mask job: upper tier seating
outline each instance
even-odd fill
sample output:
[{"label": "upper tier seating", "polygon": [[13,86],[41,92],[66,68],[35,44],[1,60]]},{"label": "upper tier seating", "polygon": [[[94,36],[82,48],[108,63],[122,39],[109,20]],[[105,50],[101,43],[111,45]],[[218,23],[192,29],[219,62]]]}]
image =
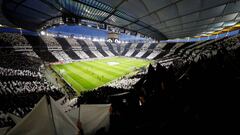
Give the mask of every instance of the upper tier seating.
[{"label": "upper tier seating", "polygon": [[137,43],[117,44],[106,42],[97,42],[86,39],[84,40],[80,39],[68,38],[57,37],[45,36],[24,36],[19,34],[5,33],[0,33],[0,38],[1,44],[0,48],[7,48],[15,52],[23,53],[30,56],[39,57],[45,62],[70,61],[85,59],[94,58],[99,58],[117,56],[121,56],[142,58],[158,60],[162,59],[166,59],[174,57],[183,57],[181,56],[187,57],[194,49],[199,47],[208,46],[208,45],[225,39],[225,38],[213,40],[197,42],[183,43]]},{"label": "upper tier seating", "polygon": [[117,49],[116,44],[109,43],[105,42],[94,42],[90,40],[86,40],[70,38],[55,37],[47,36],[33,36],[9,33],[0,33],[0,42],[2,43],[0,47],[2,49],[10,49],[15,52],[23,53],[27,55],[38,57],[39,57],[44,61],[48,62],[67,61],[71,61],[83,59],[94,58],[110,57],[119,55]]}]

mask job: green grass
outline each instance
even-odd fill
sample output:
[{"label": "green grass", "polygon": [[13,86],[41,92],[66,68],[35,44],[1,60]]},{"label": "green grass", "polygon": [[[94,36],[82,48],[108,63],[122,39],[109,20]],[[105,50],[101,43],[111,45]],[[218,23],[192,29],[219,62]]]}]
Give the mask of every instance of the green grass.
[{"label": "green grass", "polygon": [[[133,58],[117,57],[111,57],[113,58],[108,58],[93,60],[76,62],[72,63],[55,65],[52,65],[52,67],[59,75],[63,77],[66,82],[71,85],[74,90],[79,94],[80,93],[78,92],[91,90],[104,85],[105,84],[116,79],[134,72],[138,69],[142,67],[145,67],[149,65],[151,61],[140,59]],[[113,62],[117,65],[109,65],[109,62]]]}]

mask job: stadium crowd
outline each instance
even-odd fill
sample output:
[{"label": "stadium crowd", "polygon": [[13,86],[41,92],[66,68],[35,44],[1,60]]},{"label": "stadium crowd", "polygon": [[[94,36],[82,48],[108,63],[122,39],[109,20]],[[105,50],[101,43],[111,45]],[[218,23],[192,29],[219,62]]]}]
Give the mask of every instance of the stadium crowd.
[{"label": "stadium crowd", "polygon": [[8,68],[4,68],[0,67],[0,76],[24,76],[39,77],[40,79],[41,75],[38,71],[38,73],[33,71],[27,70],[18,70],[20,69],[16,70]]},{"label": "stadium crowd", "polygon": [[[158,64],[156,69],[150,66],[148,74],[137,84],[136,89],[141,100],[142,101],[141,112],[139,119],[141,119],[140,124],[135,131],[140,134],[163,133],[170,133],[176,131],[187,133],[197,133],[209,131],[216,131],[219,129],[225,130],[234,129],[235,117],[237,117],[237,99],[236,95],[238,87],[240,71],[239,54],[240,49],[239,46],[239,37],[234,37],[229,39],[225,39],[214,43],[202,48],[197,47],[195,51],[200,49],[197,54],[193,51],[189,57],[173,61],[173,64],[168,69]],[[215,49],[210,49],[213,45]]]},{"label": "stadium crowd", "polygon": [[[173,131],[198,133],[202,131],[222,129],[228,129],[232,127],[237,113],[237,107],[236,102],[240,71],[239,62],[240,58],[239,37],[234,37],[217,40],[203,46],[197,46],[190,49],[185,52],[180,59],[174,59],[167,68],[157,63],[156,69],[150,65],[147,74],[140,75],[141,79],[138,81],[133,78],[122,80],[123,82],[114,86],[105,86],[93,91],[83,92],[78,98],[77,104],[83,103],[90,104],[95,104],[112,103],[112,109],[110,133],[115,135],[122,134],[153,134]],[[40,71],[41,63],[39,59],[29,57],[19,54],[7,54],[0,52],[1,59],[0,66],[0,127],[12,126],[13,122],[6,114],[7,112],[12,113],[18,116],[23,117],[30,111],[43,95],[50,95],[55,99],[63,98],[64,94],[51,84],[42,76]],[[136,84],[128,89],[123,89],[130,85]]]},{"label": "stadium crowd", "polygon": [[110,87],[117,88],[128,89],[132,89],[135,84],[141,79],[139,78],[134,78],[130,79],[128,78],[125,78],[115,81],[114,82],[109,84],[108,86]]},{"label": "stadium crowd", "polygon": [[2,52],[0,54],[1,59],[0,64],[0,117],[1,115],[0,122],[0,127],[8,126],[13,124],[9,117],[7,116],[7,112],[14,114],[20,117],[22,117],[27,114],[44,94],[49,94],[56,98],[60,98],[64,94],[45,79],[40,71],[41,65],[38,60],[19,54],[9,54]]},{"label": "stadium crowd", "polygon": [[0,33],[0,37],[1,45],[6,44],[9,46],[29,46],[29,44],[25,38],[21,34],[15,33]]},{"label": "stadium crowd", "polygon": [[[108,92],[110,91],[114,91],[114,88],[101,88],[96,91],[87,92],[79,97],[80,103],[100,103],[97,101],[105,101],[103,103],[109,102],[112,103],[112,117],[110,134],[145,134],[168,133],[176,131],[187,133],[204,133],[207,131],[216,131],[219,129],[225,130],[236,129],[234,124],[236,121],[235,117],[237,117],[237,92],[239,81],[240,71],[239,54],[240,50],[238,37],[232,37],[234,38],[225,39],[215,42],[204,47],[197,47],[191,51],[189,57],[185,57],[173,60],[172,64],[167,68],[157,64],[156,68],[149,65],[148,74],[143,76],[141,80],[135,85],[134,89],[129,90],[127,94],[116,94]],[[127,91],[122,90],[121,93],[126,93]],[[130,94],[131,92],[131,96],[126,96]]]},{"label": "stadium crowd", "polygon": [[107,84],[105,85],[113,88],[115,88],[129,90],[129,89],[133,89],[135,85],[143,76],[147,74],[147,70],[144,68],[140,69],[139,70],[136,74],[128,76],[124,76],[114,81]]}]

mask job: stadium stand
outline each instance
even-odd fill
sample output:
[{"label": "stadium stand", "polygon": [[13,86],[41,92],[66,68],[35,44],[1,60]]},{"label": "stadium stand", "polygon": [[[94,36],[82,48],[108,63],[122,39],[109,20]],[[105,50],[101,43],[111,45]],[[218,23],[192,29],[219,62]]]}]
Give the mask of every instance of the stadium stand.
[{"label": "stadium stand", "polygon": [[[0,134],[8,135],[17,134],[25,134],[33,131],[37,135],[45,132],[51,134],[75,134],[75,133],[88,135],[101,134],[111,135],[134,134],[151,134],[172,133],[177,130],[180,133],[204,133],[213,131],[215,132],[220,129],[229,131],[236,127],[238,113],[238,92],[240,73],[240,47],[240,34],[233,36],[194,42],[124,43],[120,44],[67,37],[30,35],[26,35],[18,33],[0,33]],[[78,61],[85,61],[117,56],[129,57],[134,57],[137,59],[146,59],[155,60],[146,69],[142,69],[134,75],[121,77],[91,91],[87,91],[79,92],[79,95],[74,91],[70,84],[64,83],[64,88],[55,84],[46,77],[47,70],[51,70],[55,76],[56,73],[48,66],[56,63],[60,64]],[[51,78],[58,83],[65,80],[56,74],[57,78]],[[42,122],[45,119],[43,126],[44,130],[38,127]],[[13,115],[19,118],[19,124],[13,117]],[[27,125],[32,125],[32,129],[26,130],[29,126]],[[99,66],[95,69],[105,70]],[[125,69],[117,68],[116,71]],[[109,126],[109,130],[104,129]]]},{"label": "stadium stand", "polygon": [[[111,56],[118,56],[115,45],[109,43],[99,42],[93,42],[89,40],[84,40],[69,38],[62,38],[58,37],[58,38],[43,36],[39,37],[35,36],[23,36],[19,34],[2,33],[2,41],[6,47],[20,53],[24,53],[29,56],[40,57],[44,61],[51,62],[80,60],[82,56],[82,58],[99,58]],[[121,54],[122,56],[133,57],[135,56],[141,58],[154,59],[165,58],[174,56],[179,55],[179,56],[188,55],[190,51],[199,46],[203,47],[221,40],[223,40],[226,38],[219,38],[221,39],[200,42],[180,43],[158,43],[160,44],[154,43],[150,44],[146,43],[132,44],[129,43],[124,46],[120,45],[121,49],[119,50],[123,50]],[[12,40],[13,36],[19,39],[20,44],[15,44],[16,39]],[[35,44],[40,44],[41,46]]]},{"label": "stadium stand", "polygon": [[[155,68],[150,66],[147,72],[140,73],[130,78],[121,78],[112,83],[107,86],[101,87],[94,91],[84,92],[78,98],[78,102],[67,107],[74,108],[79,104],[112,104],[110,134],[119,134],[123,132],[127,134],[136,133],[143,134],[155,132],[161,133],[171,130],[186,130],[190,128],[196,130],[213,130],[219,127],[227,127],[228,125],[220,125],[217,117],[228,112],[224,111],[220,113],[218,110],[223,107],[233,111],[231,106],[225,105],[220,97],[224,95],[225,99],[224,103],[230,103],[231,96],[220,90],[222,88],[234,90],[238,82],[239,68],[239,36],[232,37],[193,43],[165,43],[139,44],[132,45],[128,44],[122,48],[124,56],[129,56],[133,55],[143,58],[150,58],[154,59],[159,58],[158,64]],[[14,36],[19,37],[22,44],[26,47],[19,48],[11,41],[11,34],[4,34],[1,38],[1,48],[0,85],[1,89],[0,94],[1,105],[0,112],[0,127],[13,126],[15,125],[13,121],[6,113],[11,113],[19,117],[23,117],[32,110],[34,106],[44,94],[50,95],[56,99],[62,98],[65,94],[64,92],[47,81],[41,70],[42,61],[52,62],[54,60],[48,56],[53,56],[59,61],[74,61],[63,49],[62,45],[65,41],[72,40],[68,46],[80,58],[84,59],[83,53],[86,59],[91,58],[91,53],[96,57],[107,57],[114,54],[106,46],[100,47],[103,42],[92,42],[92,44],[83,40],[66,39],[63,43],[52,37],[45,37],[40,40],[41,37],[36,37],[22,36],[15,34]],[[44,43],[43,47],[33,46],[37,42]],[[160,112],[155,109],[156,105],[161,110],[165,110]],[[206,124],[210,118],[213,118],[211,123]],[[198,86],[199,81],[202,85],[197,88],[194,86]],[[229,119],[221,119],[227,123]],[[95,55],[97,50],[101,55]],[[160,80],[162,85],[155,81]],[[155,126],[162,125],[160,129]],[[214,91],[216,86],[219,91]],[[217,84],[210,80],[216,80]],[[81,49],[80,44],[84,44]],[[55,49],[50,47],[55,45]],[[40,52],[43,48],[44,53]],[[218,97],[213,96],[217,93]],[[218,112],[220,115],[214,115]],[[210,108],[215,105],[214,109]],[[208,94],[204,93],[208,90]],[[120,129],[120,125],[124,125]],[[180,113],[182,109],[184,112]],[[168,67],[166,68],[160,65]]]},{"label": "stadium stand", "polygon": [[54,57],[48,50],[47,44],[40,38],[42,37],[34,36],[25,36],[25,37],[27,41],[27,43],[28,43],[32,46],[33,50],[43,61],[56,62],[58,61],[57,58]]},{"label": "stadium stand", "polygon": [[108,56],[112,57],[113,56],[117,56],[111,51],[110,50],[110,49],[105,42],[97,42],[95,43],[99,43],[99,46],[100,44],[103,49],[105,53],[106,52]]},{"label": "stadium stand", "polygon": [[135,50],[131,55],[131,57],[135,57],[140,51],[140,50],[144,44],[142,43],[138,43],[138,44],[135,49]]},{"label": "stadium stand", "polygon": [[166,43],[161,43],[157,44],[154,50],[150,50],[150,54],[145,58],[152,59],[153,59],[162,52],[162,46],[166,45]]},{"label": "stadium stand", "polygon": [[109,56],[108,55],[103,49],[99,43],[97,42],[93,42],[99,52],[105,57]]},{"label": "stadium stand", "polygon": [[116,56],[120,55],[115,51],[116,49],[116,44],[113,48],[114,43],[112,46],[109,42],[105,42],[105,43],[109,49],[109,51],[110,51]]},{"label": "stadium stand", "polygon": [[[39,97],[44,94],[49,94],[55,97],[57,97],[53,95],[63,95],[62,91],[57,90],[57,88],[51,84],[45,79],[40,71],[41,66],[41,62],[39,58],[31,57],[25,55],[19,54],[13,54],[5,53],[1,52],[0,54],[2,59],[0,62],[0,67],[1,71],[0,76],[0,87],[1,105],[2,114],[6,115],[6,112],[9,112],[21,117],[25,116],[31,109],[35,102],[33,101],[38,101]],[[10,124],[13,122],[7,122],[5,120],[1,122],[0,128]],[[8,101],[8,104],[5,103]]]},{"label": "stadium stand", "polygon": [[162,47],[162,49],[161,53],[159,53],[156,57],[155,55],[154,59],[159,59],[163,57],[169,53],[172,48],[176,43],[170,43],[166,44],[166,45]]},{"label": "stadium stand", "polygon": [[[2,39],[7,40],[2,42],[7,42],[9,43],[5,44],[9,49],[13,49],[17,52],[24,53],[31,56],[39,57],[44,61],[49,62],[66,61],[70,61],[91,58],[99,58],[113,56],[118,56],[118,54],[116,50],[116,45],[108,43],[102,42],[93,42],[89,40],[85,40],[69,38],[54,37],[48,36],[23,36],[19,34],[4,33],[0,33],[2,34]],[[19,38],[19,42],[22,44],[15,44],[15,40],[17,39],[12,40],[13,37]],[[35,44],[39,44],[40,45],[35,45]],[[49,56],[47,57],[44,56]]]},{"label": "stadium stand", "polygon": [[[119,56],[117,49],[117,45],[122,51],[121,56],[131,57],[135,57],[151,59],[157,59],[170,56],[177,53],[180,49],[184,47],[184,43],[177,43],[179,44],[171,43],[168,44],[164,43],[158,43],[160,44],[154,43],[150,44],[146,43],[132,43],[118,45],[114,44],[111,44],[107,42],[98,42],[87,40],[76,39],[72,38],[68,38],[45,36],[22,36],[19,34],[13,34],[19,39],[22,44],[18,45],[13,44],[17,41],[11,40],[12,36],[9,32],[3,36],[7,40],[11,41],[7,48],[15,48],[15,51],[22,52],[32,56],[39,57],[44,61],[50,62],[65,61],[71,61],[89,58],[99,58],[113,56]],[[187,49],[192,48],[197,45],[203,43],[196,43],[191,46],[187,46],[186,50]],[[42,47],[35,45],[33,44],[40,44]],[[181,53],[185,53],[184,49]],[[186,43],[188,45],[190,43]]]},{"label": "stadium stand", "polygon": [[139,43],[133,43],[130,47],[126,54],[124,56],[130,57],[134,52],[136,47],[138,44]]},{"label": "stadium stand", "polygon": [[157,43],[154,43],[150,44],[150,45],[147,50],[148,51],[144,53],[141,57],[142,58],[147,58],[154,50],[157,45]]},{"label": "stadium stand", "polygon": [[82,40],[77,40],[77,41],[81,47],[84,52],[91,58],[96,58],[95,54],[92,53],[89,48],[87,44]]},{"label": "stadium stand", "polygon": [[239,107],[240,57],[240,0],[106,0],[0,0],[0,135],[125,135],[180,134],[192,134],[221,133],[236,134],[239,129]]},{"label": "stadium stand", "polygon": [[79,60],[80,58],[72,49],[71,45],[69,44],[65,38],[56,38],[56,39],[62,47],[62,49],[71,59],[75,60]]},{"label": "stadium stand", "polygon": [[147,43],[143,44],[144,45],[140,48],[138,49],[140,50],[139,53],[138,53],[133,57],[138,57],[139,58],[149,50],[147,48],[152,44],[150,43]]},{"label": "stadium stand", "polygon": [[131,43],[127,43],[129,44],[124,45],[124,49],[122,53],[122,54],[124,57],[130,48],[132,44]]}]

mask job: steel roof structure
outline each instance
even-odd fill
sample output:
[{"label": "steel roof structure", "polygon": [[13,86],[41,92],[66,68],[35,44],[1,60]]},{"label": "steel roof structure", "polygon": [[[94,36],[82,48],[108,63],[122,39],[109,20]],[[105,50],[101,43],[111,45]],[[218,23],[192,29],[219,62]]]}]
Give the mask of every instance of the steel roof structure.
[{"label": "steel roof structure", "polygon": [[187,37],[195,36],[202,32],[211,31],[237,23],[240,19],[240,0],[0,0],[0,24],[15,27],[20,27],[26,29],[36,30],[47,26],[51,26],[55,24],[62,24],[62,16],[69,16],[80,19],[84,19],[120,28],[120,29],[142,34],[159,40],[164,39]]}]

